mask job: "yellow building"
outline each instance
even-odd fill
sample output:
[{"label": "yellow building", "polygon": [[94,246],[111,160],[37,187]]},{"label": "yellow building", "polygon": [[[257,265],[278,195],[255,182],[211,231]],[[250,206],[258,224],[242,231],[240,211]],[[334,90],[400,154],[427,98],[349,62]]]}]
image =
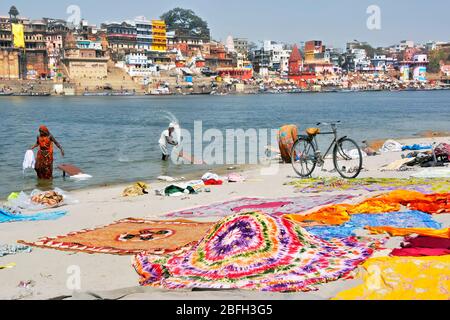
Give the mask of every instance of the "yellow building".
[{"label": "yellow building", "polygon": [[151,50],[154,51],[167,51],[167,41],[166,26],[165,21],[161,20],[152,20],[152,41]]}]

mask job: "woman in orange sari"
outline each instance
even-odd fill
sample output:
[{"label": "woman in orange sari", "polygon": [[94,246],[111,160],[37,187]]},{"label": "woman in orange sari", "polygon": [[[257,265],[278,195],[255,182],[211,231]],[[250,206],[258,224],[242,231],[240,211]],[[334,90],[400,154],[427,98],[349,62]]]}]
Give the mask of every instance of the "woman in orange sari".
[{"label": "woman in orange sari", "polygon": [[39,148],[36,159],[35,170],[37,173],[38,179],[48,180],[52,179],[53,165],[53,143],[59,148],[63,157],[64,157],[64,152],[62,147],[50,133],[47,127],[42,125],[39,129],[39,135],[36,143],[31,149]]},{"label": "woman in orange sari", "polygon": [[298,129],[296,125],[283,125],[279,130],[278,135],[278,139],[280,152],[283,162],[287,163],[291,163],[291,151],[295,142],[297,141],[298,137]]}]

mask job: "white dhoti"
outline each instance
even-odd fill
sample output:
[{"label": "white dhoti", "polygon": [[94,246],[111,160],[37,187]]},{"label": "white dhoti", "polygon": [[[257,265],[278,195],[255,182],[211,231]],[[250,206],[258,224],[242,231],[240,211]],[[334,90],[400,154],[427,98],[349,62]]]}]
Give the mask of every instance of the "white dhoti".
[{"label": "white dhoti", "polygon": [[166,144],[159,144],[161,151],[164,156],[168,156],[169,154],[168,149]]}]

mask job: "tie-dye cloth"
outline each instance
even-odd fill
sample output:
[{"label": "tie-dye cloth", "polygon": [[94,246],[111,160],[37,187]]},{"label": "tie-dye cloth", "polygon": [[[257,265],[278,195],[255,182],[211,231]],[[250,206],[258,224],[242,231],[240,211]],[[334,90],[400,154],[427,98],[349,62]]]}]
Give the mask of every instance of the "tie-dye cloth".
[{"label": "tie-dye cloth", "polygon": [[338,203],[354,198],[356,195],[334,195],[326,194],[324,195],[305,196],[299,197],[273,198],[251,198],[247,197],[235,199],[230,201],[223,202],[187,209],[166,214],[165,217],[170,218],[181,217],[185,218],[200,217],[212,217],[216,216],[223,217],[231,215],[239,212],[260,211],[269,214],[279,215],[293,213],[297,213],[309,210],[315,207],[320,206]]},{"label": "tie-dye cloth", "polygon": [[287,185],[291,185],[296,188],[296,192],[307,193],[329,192],[341,190],[342,191],[365,190],[370,192],[381,191],[390,191],[400,189],[418,191],[424,193],[441,193],[450,192],[450,178],[434,178],[436,179],[418,178],[403,179],[397,178],[367,178],[351,179],[329,178],[308,178],[306,179],[300,179],[289,182]]},{"label": "tie-dye cloth", "polygon": [[450,255],[435,257],[386,257],[372,258],[366,261],[362,266],[363,270],[362,275],[365,283],[356,287],[339,293],[334,299],[339,300],[407,300],[415,299],[420,300],[446,300],[450,299]]},{"label": "tie-dye cloth", "polygon": [[298,225],[282,217],[255,212],[248,212],[234,215],[224,218],[214,226],[196,246],[184,254],[164,258],[143,254],[137,255],[133,265],[140,276],[141,285],[172,289],[185,288],[206,288],[239,289],[286,292],[315,290],[314,285],[347,277],[361,263],[369,257],[380,243],[354,237],[325,241],[310,234]]},{"label": "tie-dye cloth", "polygon": [[312,234],[324,239],[339,238],[351,237],[357,229],[363,229],[367,226],[374,227],[385,226],[405,228],[428,228],[437,229],[441,228],[441,224],[433,220],[429,214],[418,211],[406,211],[404,212],[394,212],[378,214],[358,214],[352,215],[349,221],[341,225],[335,226],[322,226],[306,227],[305,229]]},{"label": "tie-dye cloth", "polygon": [[0,223],[8,222],[27,221],[50,220],[54,220],[66,215],[67,212],[63,211],[57,212],[49,212],[37,213],[30,215],[14,213],[1,209],[0,210]]}]

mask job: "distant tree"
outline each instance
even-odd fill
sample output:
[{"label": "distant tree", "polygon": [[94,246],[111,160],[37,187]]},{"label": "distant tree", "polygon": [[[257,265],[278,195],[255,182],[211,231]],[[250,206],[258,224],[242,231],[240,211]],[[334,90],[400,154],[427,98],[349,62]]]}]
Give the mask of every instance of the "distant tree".
[{"label": "distant tree", "polygon": [[164,20],[167,26],[168,30],[176,30],[179,32],[202,37],[210,37],[210,33],[209,31],[207,22],[195,14],[195,12],[189,9],[185,9],[177,7],[161,15],[161,20]]},{"label": "distant tree", "polygon": [[429,56],[429,60],[428,71],[431,73],[438,73],[440,70],[440,62],[443,61],[445,62],[446,55],[445,51],[441,50],[434,50],[430,52]]}]

